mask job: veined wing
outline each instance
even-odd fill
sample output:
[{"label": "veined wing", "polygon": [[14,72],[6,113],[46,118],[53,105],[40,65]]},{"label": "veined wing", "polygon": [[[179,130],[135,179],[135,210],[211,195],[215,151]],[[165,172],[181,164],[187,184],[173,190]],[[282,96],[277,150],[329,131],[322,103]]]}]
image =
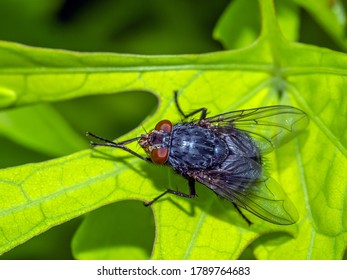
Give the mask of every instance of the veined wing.
[{"label": "veined wing", "polygon": [[281,225],[290,225],[295,223],[299,217],[298,213],[293,203],[289,199],[283,191],[280,185],[275,180],[270,177],[261,181],[244,186],[238,184],[237,180],[233,183],[230,181],[222,181],[214,180],[214,182],[206,182],[203,178],[197,180],[209,187],[220,196],[226,199],[240,207],[269,222]]},{"label": "veined wing", "polygon": [[268,153],[294,138],[297,134],[304,130],[308,123],[308,118],[306,113],[297,108],[285,105],[278,105],[276,106],[271,106],[235,111],[221,114],[206,118],[204,121],[218,126],[223,128],[226,133],[230,132],[234,129],[242,130],[251,136],[262,153]]}]

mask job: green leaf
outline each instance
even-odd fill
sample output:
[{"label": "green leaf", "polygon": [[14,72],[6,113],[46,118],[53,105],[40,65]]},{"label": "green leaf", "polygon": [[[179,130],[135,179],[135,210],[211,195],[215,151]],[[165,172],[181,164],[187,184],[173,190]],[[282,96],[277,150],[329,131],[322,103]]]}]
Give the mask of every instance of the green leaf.
[{"label": "green leaf", "polygon": [[[173,101],[173,90],[180,90],[180,104],[186,112],[207,106],[211,115],[236,109],[276,104],[289,104],[302,108],[309,115],[311,122],[307,131],[291,142],[266,158],[272,174],[298,208],[300,219],[296,224],[289,226],[273,225],[245,213],[255,224],[249,227],[227,201],[220,200],[212,192],[202,185],[197,186],[198,199],[189,200],[169,195],[152,205],[156,224],[156,236],[152,255],[153,259],[235,259],[254,244],[256,257],[267,259],[342,259],[347,242],[346,194],[347,138],[347,102],[344,92],[347,82],[346,75],[347,55],[330,50],[302,44],[289,43],[282,37],[277,24],[272,0],[259,1],[262,23],[261,35],[255,43],[245,49],[198,55],[168,56],[148,56],[90,53],[78,53],[34,48],[3,42],[0,46],[0,86],[13,95],[11,102],[4,102],[1,106],[16,106],[44,101],[55,101],[100,93],[107,94],[129,90],[141,90],[154,93],[159,98],[159,106],[154,115],[142,123],[146,130],[151,130],[160,119],[167,118],[176,123],[180,117]],[[186,183],[184,179],[176,175],[168,168],[150,165],[120,150],[103,148],[92,150],[87,150],[49,161],[0,170],[0,247],[3,252],[54,226],[107,204],[128,199],[151,200],[168,188],[178,188],[184,192]],[[120,138],[125,139],[144,133],[141,127]],[[75,244],[81,244],[83,240],[76,237]],[[135,144],[129,147],[139,151]]]},{"label": "green leaf", "polygon": [[347,43],[345,31],[346,27],[346,10],[341,0],[331,1],[300,0],[293,1],[305,9],[315,20],[321,27],[335,42],[340,48],[346,50],[347,48]]},{"label": "green leaf", "polygon": [[[260,19],[259,6],[252,0],[237,0],[232,1],[219,20],[213,34],[214,38],[215,38],[222,42],[227,49],[235,49],[249,46],[257,40],[260,32]],[[276,2],[277,20],[282,32],[287,39],[291,41],[297,41],[299,30],[299,13],[297,5],[291,0],[277,0]]]},{"label": "green leaf", "polygon": [[34,150],[50,155],[57,156],[65,155],[76,151],[87,146],[86,141],[81,135],[77,134],[53,108],[47,104],[38,104],[36,105],[23,107],[1,112],[0,113],[0,133],[6,136],[16,142]]},{"label": "green leaf", "polygon": [[[236,48],[234,49],[245,47],[253,43],[257,38],[260,32],[260,18],[259,9],[258,5],[255,5],[255,1],[247,1],[237,0],[231,2],[219,20],[213,34],[214,38],[220,40],[226,48],[231,49]],[[247,13],[242,12],[247,10]]]},{"label": "green leaf", "polygon": [[[142,203],[134,201],[126,201],[113,204],[101,208],[93,212],[85,218],[75,235],[72,243],[72,247],[74,255],[77,259],[148,259],[150,256],[154,239],[154,227],[153,214],[150,208],[144,208]],[[98,230],[95,230],[95,224],[98,224]],[[141,236],[139,239],[139,233]]]}]

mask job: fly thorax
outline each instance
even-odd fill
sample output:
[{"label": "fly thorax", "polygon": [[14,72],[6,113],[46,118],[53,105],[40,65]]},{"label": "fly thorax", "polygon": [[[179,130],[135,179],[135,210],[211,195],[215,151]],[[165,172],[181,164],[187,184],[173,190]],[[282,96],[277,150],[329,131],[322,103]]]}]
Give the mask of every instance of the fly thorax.
[{"label": "fly thorax", "polygon": [[180,170],[197,169],[205,169],[219,164],[224,161],[224,160],[228,154],[228,148],[226,143],[221,138],[217,137],[213,131],[209,129],[193,123],[189,123],[185,124],[179,124],[174,126],[172,134],[171,145],[169,160],[170,164],[175,168]]}]

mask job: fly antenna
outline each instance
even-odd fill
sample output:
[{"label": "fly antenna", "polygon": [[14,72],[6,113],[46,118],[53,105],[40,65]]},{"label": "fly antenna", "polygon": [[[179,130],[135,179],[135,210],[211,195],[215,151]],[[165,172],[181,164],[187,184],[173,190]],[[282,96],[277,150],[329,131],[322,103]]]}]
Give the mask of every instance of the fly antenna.
[{"label": "fly antenna", "polygon": [[105,138],[101,137],[90,132],[87,132],[86,135],[94,138],[99,140],[103,142],[104,143],[98,143],[91,141],[90,144],[95,147],[96,146],[108,146],[117,148],[121,148],[125,145],[131,143],[140,139],[142,137],[137,137],[126,140],[122,142],[119,142],[117,143]]},{"label": "fly antenna", "polygon": [[144,127],[145,126],[141,125],[142,128],[145,132],[145,134],[149,134],[148,133]]}]

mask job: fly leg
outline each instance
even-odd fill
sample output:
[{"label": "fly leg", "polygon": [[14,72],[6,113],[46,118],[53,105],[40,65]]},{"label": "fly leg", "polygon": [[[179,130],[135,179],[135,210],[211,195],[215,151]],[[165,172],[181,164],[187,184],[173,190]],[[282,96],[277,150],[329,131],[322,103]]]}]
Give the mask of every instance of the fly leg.
[{"label": "fly leg", "polygon": [[152,200],[148,202],[144,202],[145,207],[146,206],[150,206],[160,198],[169,193],[169,194],[173,194],[182,197],[189,198],[193,198],[197,196],[196,194],[195,187],[195,180],[193,179],[188,179],[189,190],[189,194],[183,193],[179,191],[168,189],[164,192]]},{"label": "fly leg", "polygon": [[122,142],[116,143],[112,141],[105,138],[101,137],[89,132],[86,132],[87,136],[90,136],[96,139],[100,140],[105,143],[98,143],[91,141],[90,143],[93,147],[100,146],[105,146],[109,147],[118,148],[128,152],[133,155],[147,162],[152,162],[150,158],[149,157],[145,157],[137,153],[125,146],[127,144],[131,143],[140,139],[140,137],[138,137],[126,140]]},{"label": "fly leg", "polygon": [[239,207],[233,202],[234,203],[232,203],[235,208],[237,211],[241,216],[247,223],[250,227],[253,223],[244,215]]},{"label": "fly leg", "polygon": [[199,123],[205,119],[207,114],[207,110],[206,108],[202,108],[195,110],[192,112],[188,114],[185,114],[181,108],[178,101],[178,91],[174,91],[174,93],[175,103],[177,108],[180,113],[185,119],[194,115],[201,112],[200,118],[199,119]]}]

